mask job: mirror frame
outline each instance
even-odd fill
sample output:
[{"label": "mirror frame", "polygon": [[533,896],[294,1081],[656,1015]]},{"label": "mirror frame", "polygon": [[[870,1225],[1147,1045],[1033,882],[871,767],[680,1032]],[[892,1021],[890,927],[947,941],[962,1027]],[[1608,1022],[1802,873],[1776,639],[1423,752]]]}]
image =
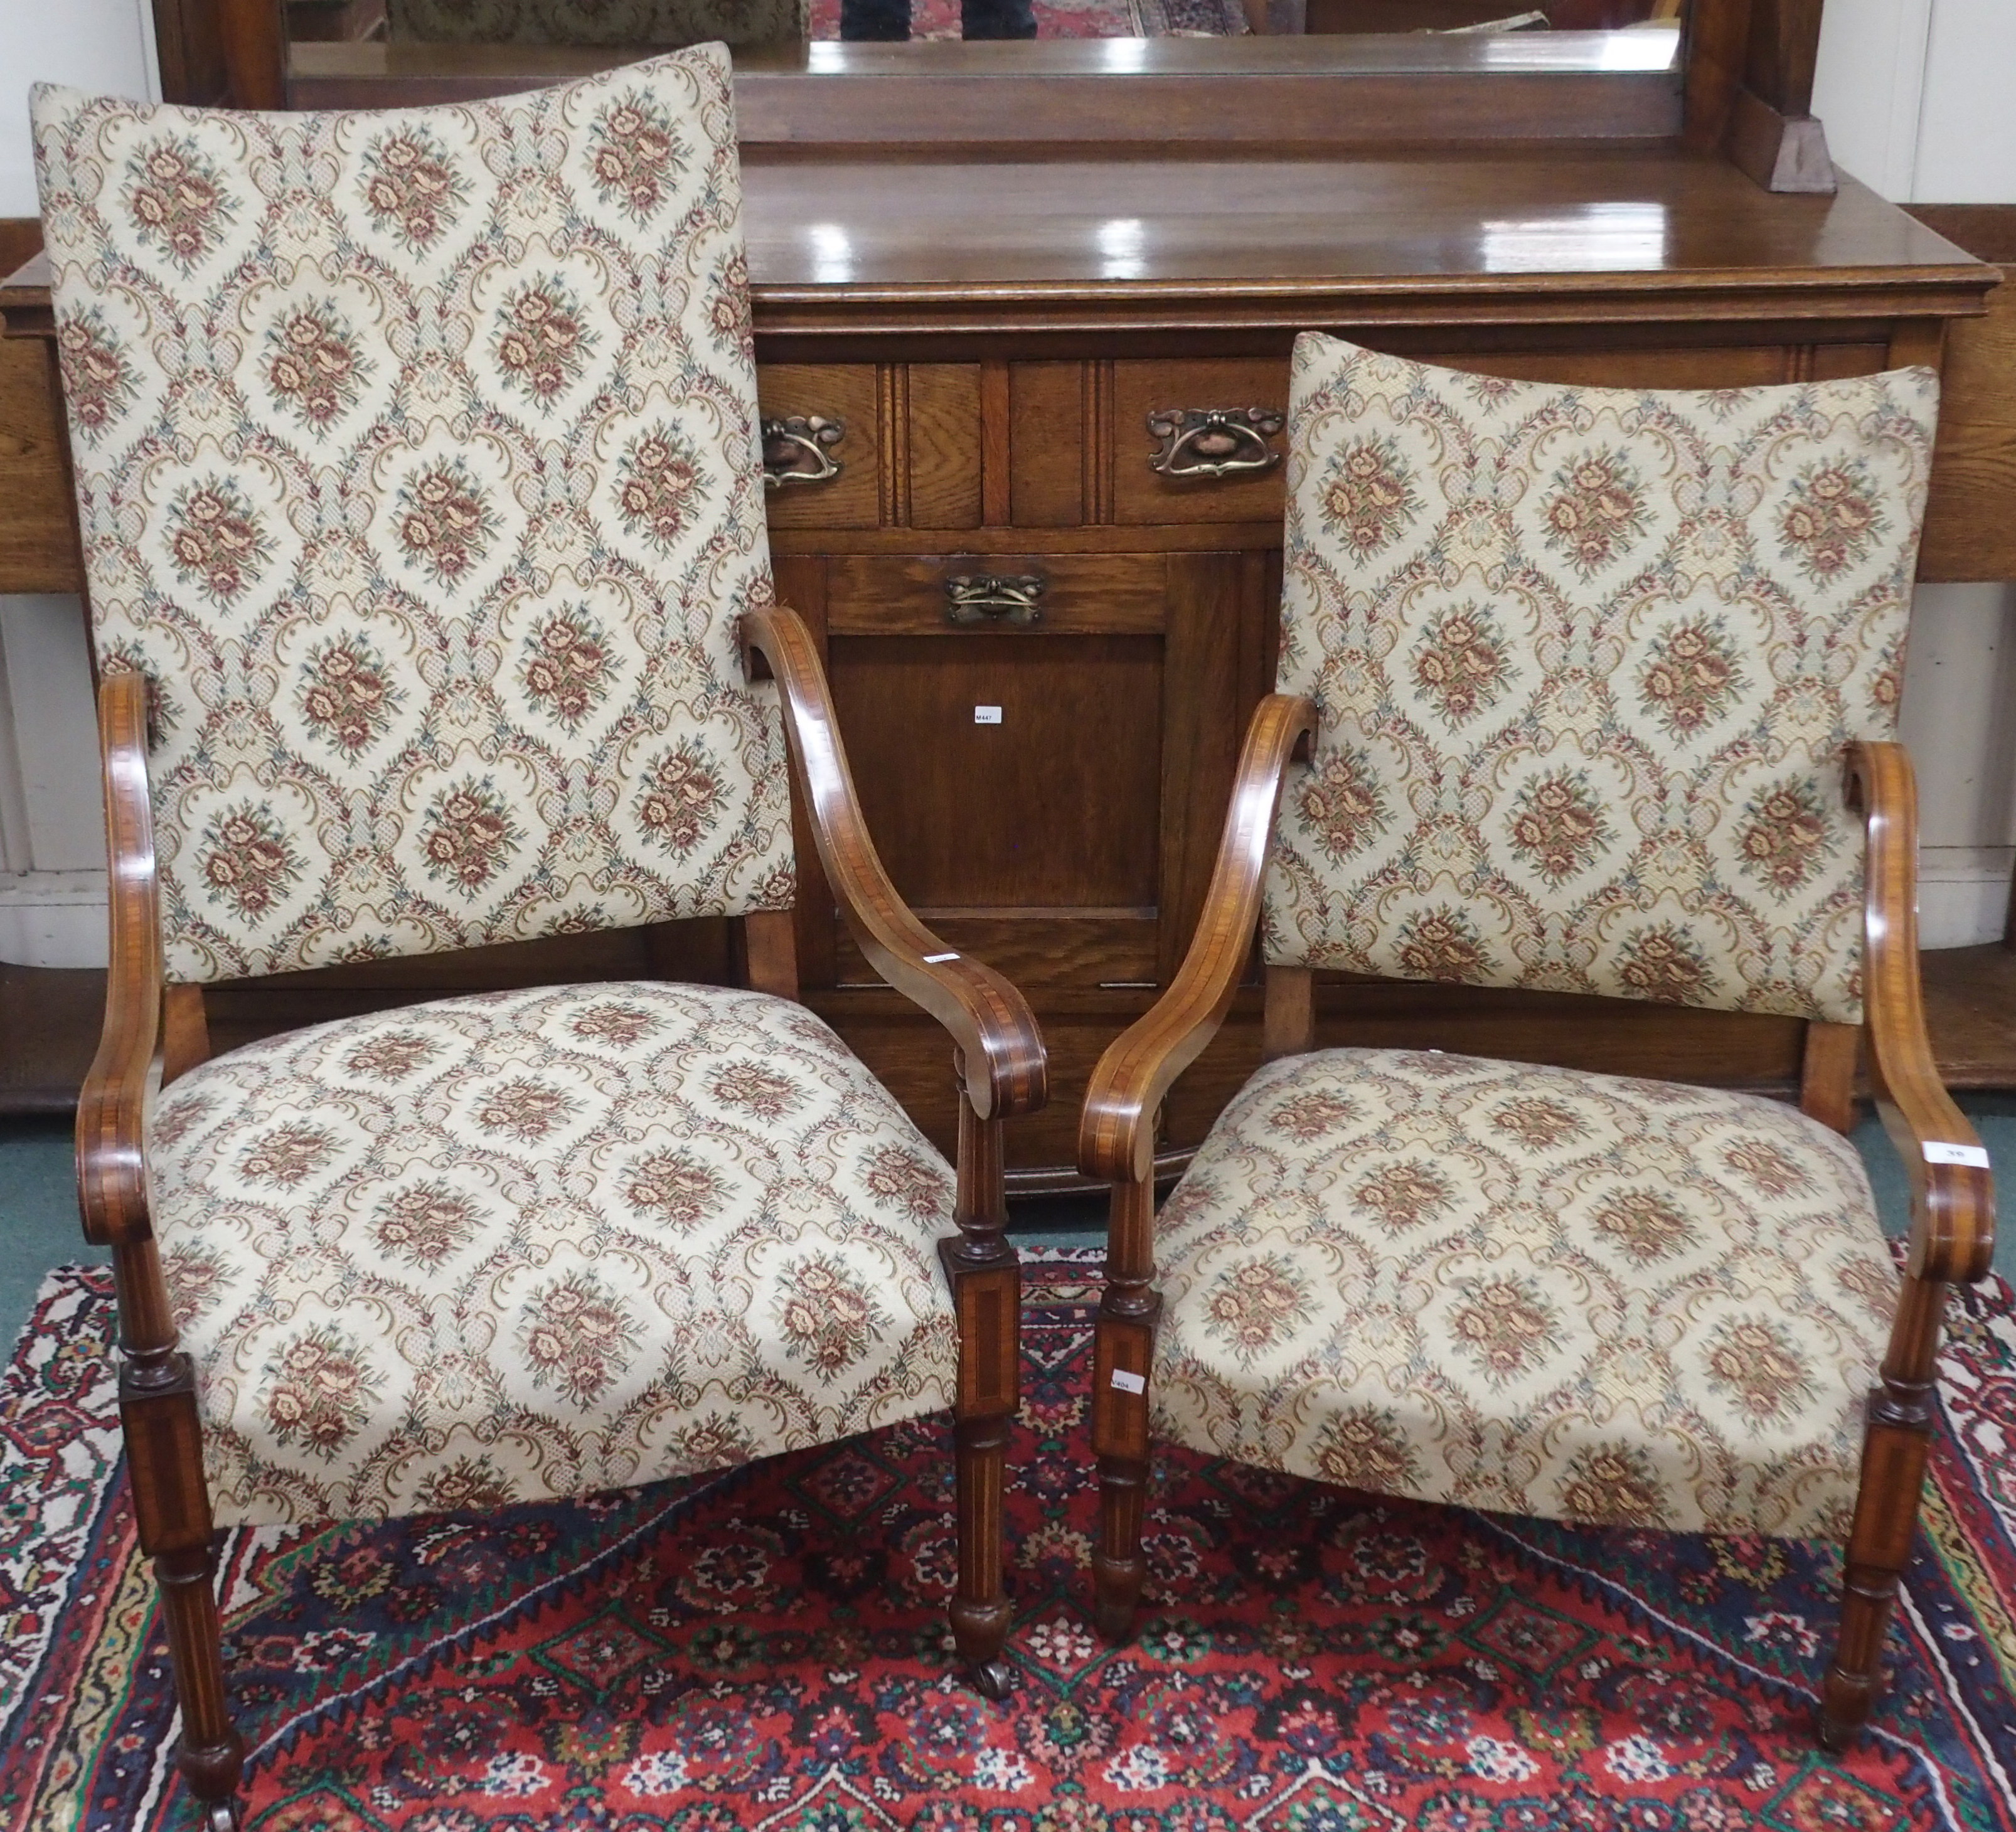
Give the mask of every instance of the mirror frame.
[{"label": "mirror frame", "polygon": [[[1679,143],[1691,152],[1722,154],[1768,190],[1827,193],[1835,187],[1821,125],[1809,112],[1823,0],[1691,0],[1682,34]],[[153,0],[164,99],[204,105],[280,110],[292,106],[380,106],[506,92],[575,73],[585,54],[564,52],[560,59],[497,59],[452,85],[437,65],[428,85],[412,60],[354,77],[340,90],[312,77],[315,68],[327,69],[329,46],[309,47],[291,68],[283,0]],[[1370,75],[1329,40],[1302,41],[1327,49],[1307,52],[1294,70],[1229,73],[1229,85],[1279,85],[1282,77],[1361,81]],[[753,60],[749,72],[765,88],[765,104],[792,111],[791,84],[820,85],[845,67],[767,70]],[[1597,117],[1593,133],[1580,103],[1560,118],[1578,123],[1574,139],[1644,136],[1646,124]],[[909,80],[949,81],[979,74],[934,46]],[[808,86],[803,93],[810,131],[790,136],[800,146],[842,144],[846,135],[819,127],[819,95]],[[1264,110],[1251,118],[1275,123],[1283,89],[1274,85],[1255,97],[1225,96],[1229,114],[1248,100]],[[1312,152],[1337,142],[1290,132],[1273,136],[1287,148]],[[1098,140],[1132,141],[1137,152],[1145,135],[1138,131],[1096,132]],[[1458,80],[1514,82],[1517,76],[1475,69]],[[1595,75],[1586,81],[1624,86],[1643,77]],[[1164,135],[1172,157],[1183,150],[1180,134]],[[610,58],[589,52],[585,67],[607,67]],[[1468,109],[1458,119],[1484,120],[1493,111]],[[1435,138],[1453,145],[1460,137],[1445,128]],[[1054,88],[1054,73],[1028,79]],[[897,46],[862,47],[884,58]],[[1006,86],[1016,79],[995,74],[989,81]],[[1388,75],[1389,86],[1410,80]],[[1454,70],[1425,79],[1446,81]]]}]

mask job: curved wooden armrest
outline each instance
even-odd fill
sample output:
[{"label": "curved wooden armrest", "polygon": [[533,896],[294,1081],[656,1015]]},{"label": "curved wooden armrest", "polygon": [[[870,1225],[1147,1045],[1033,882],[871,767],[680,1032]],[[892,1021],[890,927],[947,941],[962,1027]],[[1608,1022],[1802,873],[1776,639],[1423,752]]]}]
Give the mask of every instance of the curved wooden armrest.
[{"label": "curved wooden armrest", "polygon": [[1145,1182],[1152,1175],[1154,1117],[1169,1087],[1208,1044],[1228,1011],[1249,953],[1258,918],[1266,855],[1286,766],[1314,738],[1316,710],[1309,700],[1275,693],[1262,700],[1248,725],[1214,873],[1189,951],[1171,986],[1151,1009],[1105,1049],[1091,1078],[1079,1125],[1079,1166],[1085,1175],[1113,1182]]},{"label": "curved wooden armrest", "polygon": [[1038,1110],[1046,1100],[1046,1059],[1039,1031],[1021,994],[999,974],[956,952],[924,927],[892,886],[873,846],[859,806],[815,642],[801,617],[783,606],[752,610],[743,617],[742,640],[752,678],[774,677],[779,686],[793,758],[821,860],[848,927],[877,974],[942,1024],[958,1047],[967,1096],[976,1118],[1011,1117]]},{"label": "curved wooden armrest", "polygon": [[143,1162],[145,1111],[160,1039],[164,980],[150,805],[146,766],[149,706],[149,683],[136,671],[121,671],[104,676],[98,693],[110,875],[110,952],[105,1014],[100,1042],[80,1094],[75,1132],[80,1207],[86,1237],[95,1244],[117,1245],[146,1239],[150,1233]]},{"label": "curved wooden armrest", "polygon": [[1989,1271],[1994,1245],[1995,1203],[1992,1176],[1975,1131],[1951,1099],[1939,1078],[1924,1023],[1917,929],[1917,798],[1913,766],[1904,746],[1888,743],[1857,743],[1850,747],[1847,766],[1849,801],[1865,815],[1867,835],[1865,1012],[1871,1081],[1886,1132],[1904,1161],[1913,1197],[1909,1265],[1913,1276],[1970,1283]]}]

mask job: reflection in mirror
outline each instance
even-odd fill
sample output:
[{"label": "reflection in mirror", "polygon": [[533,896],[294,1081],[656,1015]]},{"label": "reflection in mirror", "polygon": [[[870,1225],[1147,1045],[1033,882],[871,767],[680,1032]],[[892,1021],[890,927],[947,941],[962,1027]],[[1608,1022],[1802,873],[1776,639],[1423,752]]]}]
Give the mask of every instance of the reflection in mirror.
[{"label": "reflection in mirror", "polygon": [[1299,29],[1314,34],[1425,31],[1477,33],[1539,30],[1571,31],[1611,30],[1679,21],[1683,12],[1682,0],[1302,0],[1304,20]]},{"label": "reflection in mirror", "polygon": [[1615,31],[1679,23],[1687,0],[287,0],[289,34],[297,42],[388,38],[394,42],[633,48],[639,52],[715,39],[742,49],[815,41],[885,41],[909,39],[1109,39],[1309,35]]},{"label": "reflection in mirror", "polygon": [[787,42],[808,36],[808,0],[383,0],[390,38],[419,41],[667,48],[716,40],[735,46]]}]

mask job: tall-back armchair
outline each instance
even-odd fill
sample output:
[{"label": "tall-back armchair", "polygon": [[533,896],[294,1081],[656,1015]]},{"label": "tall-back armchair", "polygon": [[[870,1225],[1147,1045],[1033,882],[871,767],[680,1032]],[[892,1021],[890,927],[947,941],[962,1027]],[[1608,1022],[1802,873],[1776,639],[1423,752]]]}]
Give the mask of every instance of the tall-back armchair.
[{"label": "tall-back armchair", "polygon": [[[1280,689],[1251,723],[1210,896],[1181,974],[1156,1007],[1106,1053],[1091,1082],[1080,1133],[1082,1168],[1114,1185],[1094,1407],[1104,1513],[1095,1567],[1102,1625],[1124,1635],[1139,1597],[1149,1438],[1355,1488],[1586,1523],[1847,1539],[1845,1610],[1820,1715],[1822,1737],[1838,1743],[1870,1709],[1884,1626],[1917,1520],[1943,1290],[1988,1268],[1993,1208],[1986,1156],[1934,1073],[1919,1001],[1912,772],[1893,735],[1935,407],[1931,372],[1700,393],[1606,391],[1460,374],[1307,336],[1294,358]],[[1798,1016],[1809,1024],[1802,1107],[1738,1092],[1410,1049],[1316,1049],[1313,974],[1348,973]],[[1265,1064],[1224,1111],[1158,1218],[1150,1179],[1156,1108],[1226,1011],[1258,930],[1265,960]],[[1849,1128],[1858,1047],[1913,1190],[1913,1235],[1901,1287]]]},{"label": "tall-back armchair", "polygon": [[[99,668],[113,897],[110,997],[77,1126],[85,1232],[112,1250],[120,1297],[121,1404],[142,1543],[158,1575],[182,1711],[182,1768],[214,1827],[232,1824],[243,1747],[227,1713],[211,1553],[214,1526],[474,1510],[716,1469],[949,1407],[955,1411],[960,1560],[952,1615],[959,1651],[985,1689],[1003,1685],[1000,1518],[1004,1436],[1016,1402],[1016,1259],[1003,1233],[1001,1125],[1043,1100],[1042,1044],[1014,990],[923,930],[893,892],[862,825],[814,646],[771,589],[728,59],[715,46],[509,99],[383,114],[227,114],[38,91],[34,124]],[[209,1058],[202,988],[283,970],[707,916],[738,923],[751,989],[634,981],[487,993],[320,1025]],[[963,1089],[956,1174],[827,1027],[795,1001],[791,765],[833,895],[875,970],[944,1023]]]}]

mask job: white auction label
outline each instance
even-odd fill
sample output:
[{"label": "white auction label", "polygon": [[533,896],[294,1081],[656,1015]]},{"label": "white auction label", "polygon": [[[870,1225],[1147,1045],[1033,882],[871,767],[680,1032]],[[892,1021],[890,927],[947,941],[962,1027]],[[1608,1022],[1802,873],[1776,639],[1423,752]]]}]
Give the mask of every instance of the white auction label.
[{"label": "white auction label", "polygon": [[1111,1373],[1111,1385],[1115,1389],[1132,1394],[1144,1394],[1147,1383],[1145,1375],[1115,1368]]},{"label": "white auction label", "polygon": [[925,963],[932,964],[946,963],[958,959],[959,956],[956,952],[946,952],[923,956]]},{"label": "white auction label", "polygon": [[1003,708],[997,705],[976,705],[974,714],[974,722],[977,725],[998,725],[1003,724]]},{"label": "white auction label", "polygon": [[1924,1161],[1930,1164],[1986,1169],[1990,1168],[1989,1157],[1985,1149],[1979,1146],[1939,1142],[1927,1142],[1923,1147]]}]

